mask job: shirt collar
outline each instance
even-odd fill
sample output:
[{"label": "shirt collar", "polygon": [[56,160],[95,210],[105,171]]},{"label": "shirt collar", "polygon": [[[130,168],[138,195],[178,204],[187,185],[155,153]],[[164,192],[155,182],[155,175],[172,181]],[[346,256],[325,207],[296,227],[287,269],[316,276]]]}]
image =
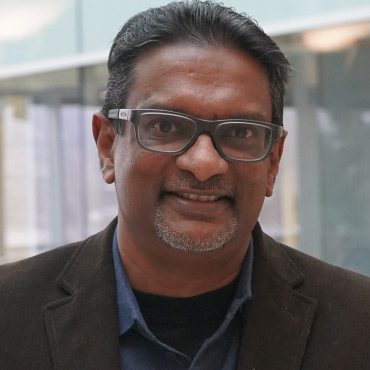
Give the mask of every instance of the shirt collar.
[{"label": "shirt collar", "polygon": [[136,299],[133,292],[120,257],[118,246],[117,233],[117,226],[113,238],[113,259],[115,272],[117,304],[118,309],[119,329],[119,334],[121,335],[128,331],[135,323],[140,323],[146,326]]},{"label": "shirt collar", "polygon": [[[117,228],[116,228],[113,239],[112,247],[113,249],[113,260],[115,272],[117,301],[119,325],[119,334],[121,335],[127,332],[135,324],[143,328],[148,328],[142,315],[137,301],[133,292],[120,257],[117,236]],[[229,309],[228,316],[233,317],[237,311],[242,309],[243,304],[252,297],[251,285],[253,261],[253,240],[251,239],[246,256],[243,263],[235,296]]]}]

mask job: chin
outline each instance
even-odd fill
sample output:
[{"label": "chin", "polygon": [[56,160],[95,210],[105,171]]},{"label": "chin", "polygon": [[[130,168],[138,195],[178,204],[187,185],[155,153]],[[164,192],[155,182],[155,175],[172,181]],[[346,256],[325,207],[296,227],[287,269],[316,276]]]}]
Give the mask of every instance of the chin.
[{"label": "chin", "polygon": [[158,211],[156,215],[155,224],[155,230],[157,235],[165,244],[174,249],[183,251],[196,252],[209,252],[221,249],[227,246],[236,237],[238,230],[238,223],[235,217],[232,217],[227,225],[219,226],[221,225],[207,225],[207,223],[196,221],[190,222],[184,221],[179,225],[183,226],[180,228],[173,225],[167,220],[163,212]]}]

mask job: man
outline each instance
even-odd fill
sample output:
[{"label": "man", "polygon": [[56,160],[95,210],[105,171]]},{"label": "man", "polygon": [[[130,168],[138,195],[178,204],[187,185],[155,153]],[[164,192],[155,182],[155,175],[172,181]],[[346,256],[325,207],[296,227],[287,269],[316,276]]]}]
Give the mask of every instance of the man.
[{"label": "man", "polygon": [[85,240],[0,269],[1,369],[61,369],[65,370],[114,369],[255,369],[259,370],[370,369],[370,279],[326,264],[276,242],[262,232],[257,221],[265,197],[272,195],[286,134],[282,127],[283,96],[290,65],[275,43],[250,19],[220,5],[196,1],[172,4],[141,13],[129,20],[115,38],[109,57],[109,79],[104,110],[93,116],[93,132],[97,145],[104,181],[115,184],[118,204],[118,218],[104,231]]}]

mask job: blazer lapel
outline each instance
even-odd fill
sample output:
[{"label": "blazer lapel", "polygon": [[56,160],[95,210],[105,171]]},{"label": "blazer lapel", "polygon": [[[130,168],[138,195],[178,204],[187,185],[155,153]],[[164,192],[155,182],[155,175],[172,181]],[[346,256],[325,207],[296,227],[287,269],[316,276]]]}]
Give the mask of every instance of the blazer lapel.
[{"label": "blazer lapel", "polygon": [[57,283],[61,290],[61,297],[44,307],[45,321],[53,361],[55,369],[60,370],[120,369],[118,326],[116,307],[116,301],[115,280],[111,249],[112,239],[115,223],[112,223],[106,230],[83,242],[65,268]]},{"label": "blazer lapel", "polygon": [[305,280],[303,276],[281,249],[273,240],[263,235],[258,224],[254,233],[255,251],[255,258],[253,268],[252,291],[253,297],[245,313],[245,320],[240,355],[239,370],[296,370],[300,369],[314,317],[317,304],[315,300],[298,292],[296,288]]}]

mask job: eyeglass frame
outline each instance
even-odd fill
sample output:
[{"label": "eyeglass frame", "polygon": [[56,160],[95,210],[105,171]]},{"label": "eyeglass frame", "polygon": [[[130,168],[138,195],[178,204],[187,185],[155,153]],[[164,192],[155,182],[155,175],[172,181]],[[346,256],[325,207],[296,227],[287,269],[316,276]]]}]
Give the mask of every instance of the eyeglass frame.
[{"label": "eyeglass frame", "polygon": [[[284,128],[282,124],[281,125],[250,119],[228,119],[214,120],[202,119],[178,112],[169,110],[157,109],[140,109],[121,108],[108,110],[108,118],[129,121],[134,125],[135,135],[138,144],[144,149],[152,152],[173,155],[179,155],[185,153],[196,141],[200,134],[205,133],[209,134],[217,151],[221,157],[227,160],[243,162],[256,162],[264,160],[269,154],[274,143],[280,138],[284,136]],[[195,122],[195,131],[187,144],[181,149],[173,151],[163,151],[150,148],[145,146],[141,141],[139,137],[139,132],[138,121],[135,120],[135,116],[145,112],[162,113],[183,118],[189,119]],[[256,159],[243,159],[230,157],[225,154],[218,142],[217,136],[215,135],[216,127],[223,123],[241,123],[252,124],[264,127],[271,130],[271,137],[268,148],[263,156]]]}]

